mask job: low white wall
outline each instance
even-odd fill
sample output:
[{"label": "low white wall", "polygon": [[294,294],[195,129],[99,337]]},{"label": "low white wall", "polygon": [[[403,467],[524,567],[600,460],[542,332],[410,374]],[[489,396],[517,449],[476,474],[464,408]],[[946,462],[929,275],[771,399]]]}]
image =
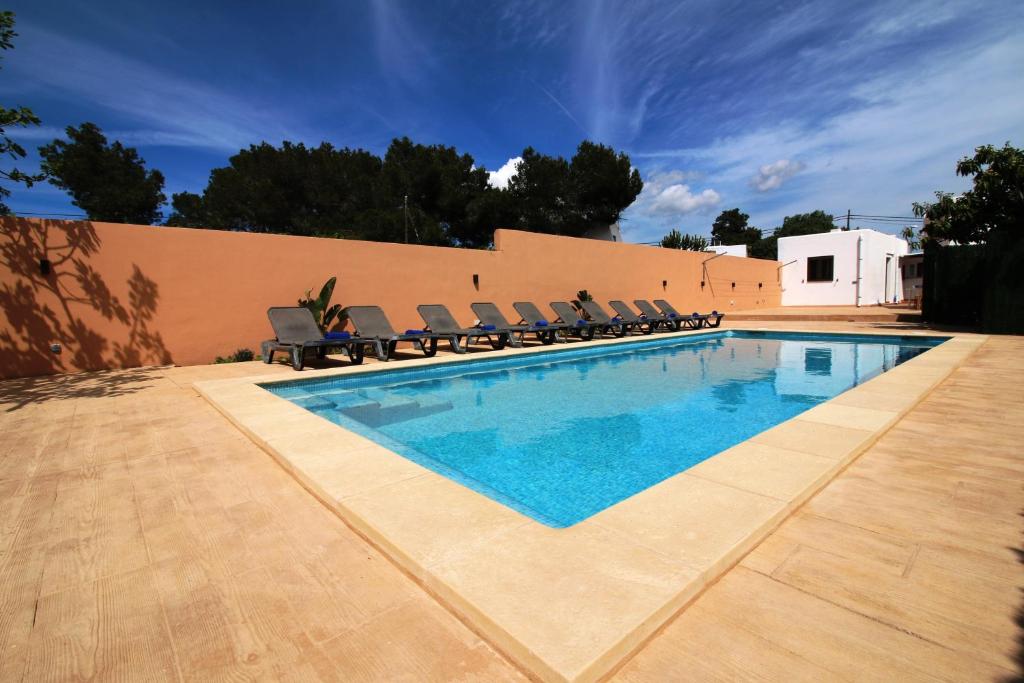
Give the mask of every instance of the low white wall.
[{"label": "low white wall", "polygon": [[747,257],[747,245],[743,244],[738,245],[715,245],[708,247],[707,251],[727,255],[741,257]]},{"label": "low white wall", "polygon": [[[781,269],[782,301],[783,306],[840,305],[874,305],[902,299],[902,287],[899,266],[899,257],[907,253],[907,242],[896,237],[871,230],[853,230],[780,238],[778,242],[778,259],[783,265]],[[828,282],[807,282],[807,258],[830,255],[834,257],[833,278]],[[860,297],[858,303],[858,241],[860,241]]]}]

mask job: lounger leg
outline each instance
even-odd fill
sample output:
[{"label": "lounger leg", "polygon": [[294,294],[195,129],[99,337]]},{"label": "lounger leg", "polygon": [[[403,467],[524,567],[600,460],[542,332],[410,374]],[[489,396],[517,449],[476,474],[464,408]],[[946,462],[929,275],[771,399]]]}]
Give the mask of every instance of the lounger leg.
[{"label": "lounger leg", "polygon": [[[426,343],[422,344],[425,356],[432,357],[437,353],[438,338],[434,337],[429,340],[429,344]],[[458,343],[454,336],[450,339],[454,342],[453,348],[457,347]]]},{"label": "lounger leg", "polygon": [[629,331],[629,327],[625,324],[621,324],[615,332],[615,337],[622,337],[626,335]]},{"label": "lounger leg", "polygon": [[[466,344],[467,348],[462,348],[460,344],[460,337],[456,335],[449,337],[450,344],[452,352],[459,354],[463,354],[467,352],[470,344],[470,339],[467,335],[466,340]],[[426,352],[425,348],[424,350],[425,354]]]},{"label": "lounger leg", "polygon": [[363,363],[364,359],[364,345],[360,343],[348,345],[347,349],[350,361],[354,365],[359,365]]},{"label": "lounger leg", "polygon": [[499,333],[496,339],[492,339],[492,337],[488,335],[488,340],[495,350],[502,350],[509,343],[511,335],[506,333]]},{"label": "lounger leg", "polygon": [[269,364],[273,361],[273,348],[270,342],[261,342],[261,356],[264,363]]},{"label": "lounger leg", "polygon": [[304,348],[300,346],[296,346],[291,349],[291,358],[294,371],[300,371],[303,369],[304,357]]},{"label": "lounger leg", "polygon": [[388,343],[387,350],[387,354],[383,360],[390,360],[393,356],[397,347],[397,341],[393,340]]}]

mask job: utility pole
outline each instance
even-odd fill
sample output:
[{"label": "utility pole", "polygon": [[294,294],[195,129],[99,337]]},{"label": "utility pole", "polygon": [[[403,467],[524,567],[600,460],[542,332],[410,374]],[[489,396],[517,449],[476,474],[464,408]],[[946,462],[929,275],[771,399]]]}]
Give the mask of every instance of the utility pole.
[{"label": "utility pole", "polygon": [[407,245],[409,241],[408,238],[408,206],[407,204],[408,196],[404,194],[403,199],[404,223],[404,240]]},{"label": "utility pole", "polygon": [[846,220],[846,231],[850,231],[851,211],[849,208],[848,210]]}]

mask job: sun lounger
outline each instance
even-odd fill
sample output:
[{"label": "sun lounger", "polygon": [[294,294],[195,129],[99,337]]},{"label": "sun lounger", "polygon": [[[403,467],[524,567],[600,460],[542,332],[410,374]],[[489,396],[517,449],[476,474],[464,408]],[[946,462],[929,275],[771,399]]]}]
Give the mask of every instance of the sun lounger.
[{"label": "sun lounger", "polygon": [[649,320],[645,317],[636,313],[622,300],[610,300],[609,305],[616,313],[620,319],[630,324],[633,330],[638,330],[647,335],[651,334],[660,323],[656,320]]},{"label": "sun lounger", "polygon": [[654,321],[671,331],[678,331],[684,322],[679,318],[675,316],[670,317],[659,310],[647,300],[638,299],[633,301],[640,311],[642,316],[648,320]]},{"label": "sun lounger", "polygon": [[605,331],[606,325],[583,318],[570,303],[562,301],[556,301],[549,304],[559,318],[559,322],[567,325],[567,330],[569,334],[577,335],[584,340],[589,340],[593,339],[596,333]]},{"label": "sun lounger", "polygon": [[526,324],[513,325],[509,323],[500,310],[494,303],[486,302],[471,303],[471,307],[479,322],[480,327],[508,333],[508,341],[511,346],[518,347],[522,345],[525,335],[529,333],[535,333],[539,341],[547,345],[554,341],[551,329],[546,326],[536,327]]},{"label": "sun lounger", "polygon": [[272,362],[274,353],[279,351],[289,353],[294,370],[302,370],[306,353],[314,349],[319,358],[323,358],[329,349],[340,349],[346,353],[353,364],[361,364],[364,357],[364,345],[374,344],[373,340],[363,339],[348,333],[330,333],[325,336],[321,331],[311,311],[304,307],[270,307],[267,313],[276,338],[261,342],[261,353],[263,361],[268,364]]},{"label": "sun lounger", "polygon": [[601,329],[602,333],[611,333],[618,337],[624,336],[630,332],[632,325],[619,318],[613,318],[595,301],[592,300],[588,301],[581,301],[580,303],[588,319],[593,322],[603,325]]},{"label": "sun lounger", "polygon": [[[714,311],[709,314],[702,314],[695,312],[688,318],[694,322],[693,326],[697,329],[704,327],[710,327],[714,328],[719,327],[721,320],[725,315]],[[658,299],[653,301],[666,315],[678,317],[685,320],[688,317],[681,314],[672,307],[667,301]],[[713,323],[710,321],[714,319]]]},{"label": "sun lounger", "polygon": [[545,317],[536,306],[531,302],[514,302],[513,307],[521,317],[521,321],[533,328],[543,328],[548,330],[546,337],[542,340],[545,344],[549,344],[557,340],[559,332],[567,329],[568,325],[552,321]]},{"label": "sun lounger", "polygon": [[427,331],[438,334],[447,335],[455,335],[458,345],[465,338],[466,348],[456,352],[464,352],[476,340],[486,338],[493,348],[498,350],[503,349],[512,335],[507,331],[498,331],[495,326],[483,327],[465,328],[459,325],[445,305],[438,304],[420,305],[416,308],[427,326]]},{"label": "sun lounger", "polygon": [[407,330],[403,334],[395,331],[381,308],[377,306],[353,306],[346,308],[345,312],[360,337],[380,342],[376,347],[378,360],[388,361],[393,355],[398,343],[403,342],[412,343],[428,357],[436,355],[438,338],[448,340],[453,350],[461,352],[456,336],[433,333],[422,330]]}]

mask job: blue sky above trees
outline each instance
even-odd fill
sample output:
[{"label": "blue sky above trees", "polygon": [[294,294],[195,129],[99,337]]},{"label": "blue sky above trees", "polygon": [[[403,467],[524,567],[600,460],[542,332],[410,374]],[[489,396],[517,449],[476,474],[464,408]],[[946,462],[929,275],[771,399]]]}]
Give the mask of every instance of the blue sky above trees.
[{"label": "blue sky above trees", "polygon": [[[97,123],[110,138],[137,147],[149,165],[165,173],[167,195],[184,189],[201,193],[210,170],[250,143],[288,140],[359,147],[381,154],[394,136],[454,146],[494,172],[527,147],[569,158],[584,137],[627,152],[647,183],[644,192],[623,218],[628,241],[656,241],[671,228],[706,235],[717,212],[739,205],[759,228],[779,226],[784,215],[816,210],[909,215],[911,202],[929,199],[933,190],[966,188],[954,175],[955,162],[981,144],[1024,143],[1024,4],[1015,0],[976,2],[606,2],[313,2],[291,7],[277,3],[155,3],[18,0],[8,4],[17,14],[15,49],[5,54],[0,85],[5,104],[30,106],[43,120],[42,128],[11,133],[32,150],[85,120]],[[64,192],[46,185],[16,189],[8,204],[17,212],[75,212]]]}]

